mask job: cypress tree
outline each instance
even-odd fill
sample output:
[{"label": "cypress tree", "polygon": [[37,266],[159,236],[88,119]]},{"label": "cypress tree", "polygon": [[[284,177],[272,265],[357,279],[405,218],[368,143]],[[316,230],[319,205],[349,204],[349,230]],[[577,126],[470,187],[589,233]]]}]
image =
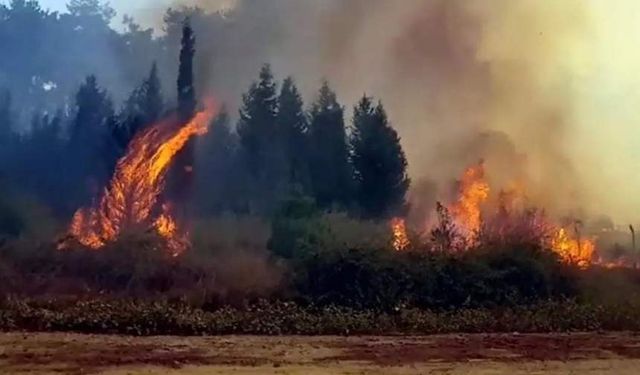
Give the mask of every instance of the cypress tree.
[{"label": "cypress tree", "polygon": [[194,73],[193,73],[195,49],[195,36],[189,19],[186,19],[183,26],[181,45],[181,49],[179,59],[179,71],[177,83],[178,113],[181,121],[188,121],[194,114],[196,107],[196,101],[194,83]]},{"label": "cypress tree", "polygon": [[[179,59],[179,69],[177,83],[177,92],[178,106],[177,110],[178,120],[180,124],[185,123],[191,119],[195,113],[197,103],[196,102],[194,83],[194,73],[193,73],[195,49],[195,36],[190,24],[189,18],[184,21],[182,37]],[[176,205],[178,215],[185,219],[187,215],[187,203],[193,183],[194,147],[194,141],[190,140],[179,154],[176,155],[175,164],[172,170],[168,189],[169,193]]]}]

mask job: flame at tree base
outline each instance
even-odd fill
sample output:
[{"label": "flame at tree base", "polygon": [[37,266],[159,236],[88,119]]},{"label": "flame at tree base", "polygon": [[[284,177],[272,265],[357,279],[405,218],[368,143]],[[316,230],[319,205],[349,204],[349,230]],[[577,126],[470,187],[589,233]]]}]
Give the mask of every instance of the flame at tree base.
[{"label": "flame at tree base", "polygon": [[208,129],[208,123],[217,111],[212,102],[208,102],[205,110],[199,112],[187,123],[181,126],[176,126],[174,121],[160,122],[149,127],[134,137],[127,149],[126,154],[118,162],[112,179],[96,206],[78,210],[74,216],[68,233],[82,244],[93,249],[98,249],[115,240],[125,229],[138,228],[154,231],[166,240],[172,255],[178,255],[186,249],[189,243],[185,232],[181,231],[178,224],[171,213],[171,206],[167,203],[161,204],[160,198],[165,186],[166,175],[173,159],[192,137],[205,134]]}]

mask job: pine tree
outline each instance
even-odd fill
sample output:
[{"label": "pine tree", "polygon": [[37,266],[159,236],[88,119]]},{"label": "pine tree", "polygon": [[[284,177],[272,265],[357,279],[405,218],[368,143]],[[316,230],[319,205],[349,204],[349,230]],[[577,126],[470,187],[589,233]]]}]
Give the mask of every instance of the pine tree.
[{"label": "pine tree", "polygon": [[326,209],[336,205],[347,207],[351,196],[352,183],[351,178],[351,168],[349,164],[347,139],[344,121],[344,110],[337,101],[336,95],[330,88],[327,82],[323,82],[317,101],[313,104],[310,112],[311,122],[309,130],[309,162],[313,194],[319,206]]},{"label": "pine tree", "polygon": [[303,108],[304,104],[293,79],[289,77],[284,80],[280,93],[279,100],[279,107],[277,119],[277,124],[280,131],[283,150],[285,157],[289,185],[295,190],[301,193],[309,193],[310,186],[310,178],[308,169],[307,142],[308,121]]},{"label": "pine tree", "polygon": [[224,108],[212,121],[209,127],[209,132],[200,139],[198,148],[199,154],[198,160],[200,161],[199,172],[196,177],[196,187],[198,206],[198,213],[204,215],[217,214],[234,209],[239,188],[236,164],[237,142],[236,134],[231,131],[229,115]]},{"label": "pine tree", "polygon": [[274,78],[269,65],[264,65],[261,69],[258,82],[254,82],[247,93],[243,95],[243,104],[240,110],[240,117],[238,125],[238,134],[240,138],[241,156],[248,175],[247,179],[253,191],[249,195],[249,201],[250,211],[269,212],[283,193],[283,188],[286,178],[286,167],[284,163],[284,155],[281,143],[281,133],[277,127],[278,99]]},{"label": "pine tree", "polygon": [[139,101],[139,107],[146,124],[152,123],[158,120],[162,114],[164,105],[164,100],[162,94],[162,89],[158,73],[157,64],[154,62],[148,77],[142,84],[140,88],[141,93]]},{"label": "pine tree", "polygon": [[194,75],[193,71],[195,51],[195,36],[190,24],[189,19],[186,19],[183,26],[183,29],[179,62],[179,71],[177,83],[178,96],[178,113],[181,121],[188,121],[194,114],[196,107],[196,101],[194,83]]},{"label": "pine tree", "polygon": [[76,171],[74,177],[80,180],[85,189],[83,193],[78,191],[78,198],[81,203],[97,193],[110,178],[114,155],[112,131],[110,124],[114,116],[112,103],[106,91],[99,87],[95,76],[88,76],[76,95],[76,112],[71,129],[69,149],[67,154],[70,167]]},{"label": "pine tree", "polygon": [[76,94],[76,114],[72,126],[70,139],[72,147],[80,149],[91,147],[87,151],[95,152],[97,144],[103,141],[108,129],[105,121],[113,115],[113,105],[106,91],[99,87],[95,76],[92,75],[87,77],[85,81]]},{"label": "pine tree", "polygon": [[119,116],[119,120],[114,135],[120,148],[124,150],[129,143],[138,131],[158,121],[162,114],[164,103],[160,81],[158,75],[156,62],[154,63],[148,77],[137,87],[133,91],[127,100],[123,109]]},{"label": "pine tree", "polygon": [[401,214],[406,205],[405,198],[410,182],[407,173],[407,161],[401,146],[399,136],[389,123],[385,109],[381,103],[374,107],[371,98],[364,96],[354,109],[353,122],[353,130],[350,142],[359,209],[364,217],[369,218],[382,219]]}]

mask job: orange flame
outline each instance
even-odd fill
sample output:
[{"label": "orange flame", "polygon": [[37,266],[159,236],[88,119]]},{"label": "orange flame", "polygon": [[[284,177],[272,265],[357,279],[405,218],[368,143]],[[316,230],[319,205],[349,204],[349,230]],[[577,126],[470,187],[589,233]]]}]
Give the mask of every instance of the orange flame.
[{"label": "orange flame", "polygon": [[406,249],[410,244],[410,242],[407,234],[406,223],[404,219],[400,218],[393,218],[391,221],[391,226],[393,237],[392,244],[393,248],[397,251],[402,251]]},{"label": "orange flame", "polygon": [[551,249],[559,255],[562,260],[570,264],[574,264],[580,267],[584,268],[588,267],[594,263],[595,247],[594,241],[590,239],[581,239],[576,234],[576,237],[570,236],[567,230],[563,228],[558,228],[551,240]]},{"label": "orange flame", "polygon": [[466,169],[460,182],[459,196],[456,202],[448,208],[451,215],[461,232],[468,240],[472,240],[479,230],[482,222],[481,213],[481,205],[488,199],[490,191],[489,185],[485,180],[484,164],[482,162]]},{"label": "orange flame", "polygon": [[191,137],[206,134],[209,120],[215,115],[216,107],[212,102],[208,102],[205,110],[198,113],[186,124],[177,128],[172,121],[161,122],[149,127],[137,135],[130,144],[125,155],[118,162],[110,185],[105,189],[97,207],[79,209],[74,216],[68,232],[84,245],[96,249],[101,248],[108,242],[115,240],[125,228],[141,227],[154,228],[158,234],[165,238],[174,255],[181,253],[187,246],[186,236],[180,234],[175,219],[171,216],[168,204],[159,205],[160,196],[164,188],[166,173],[174,157],[186,144]]}]

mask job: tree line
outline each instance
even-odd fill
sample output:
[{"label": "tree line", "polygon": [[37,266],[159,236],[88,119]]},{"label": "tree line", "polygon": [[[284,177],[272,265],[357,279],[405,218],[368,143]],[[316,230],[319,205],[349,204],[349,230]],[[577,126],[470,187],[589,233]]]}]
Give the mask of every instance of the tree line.
[{"label": "tree line", "polygon": [[200,194],[200,201],[212,205],[204,209],[221,212],[227,209],[244,212],[270,213],[285,199],[292,197],[312,197],[320,209],[327,211],[347,211],[360,217],[377,219],[386,218],[403,213],[406,204],[405,197],[410,182],[407,173],[407,162],[397,133],[390,124],[383,104],[366,95],[355,105],[350,128],[346,124],[344,107],[338,102],[337,95],[326,81],[321,85],[312,104],[306,109],[294,79],[288,76],[280,84],[275,80],[269,65],[263,65],[257,79],[244,94],[237,124],[233,128],[230,115],[224,110],[212,124],[211,132],[203,139],[205,145],[198,169],[202,179],[216,185],[220,192],[217,199],[208,200]]},{"label": "tree line", "polygon": [[[405,196],[408,188],[407,163],[398,135],[391,125],[383,105],[366,95],[355,105],[351,121],[345,120],[345,110],[327,81],[322,84],[310,106],[306,107],[293,78],[289,76],[279,83],[274,76],[269,65],[265,64],[256,79],[244,93],[236,124],[232,123],[234,117],[224,109],[212,122],[210,132],[178,156],[178,174],[169,187],[178,190],[192,174],[180,176],[181,167],[196,162],[193,194],[189,194],[192,211],[202,216],[229,213],[271,215],[285,199],[309,196],[323,211],[345,211],[362,218],[381,219],[402,213],[405,208]],[[175,106],[165,96],[156,63],[152,63],[148,73],[118,108],[96,75],[88,75],[77,89],[73,103],[53,112],[33,111],[28,132],[16,125],[21,110],[13,103],[11,90],[0,90],[0,189],[8,196],[15,191],[35,197],[59,217],[68,217],[79,207],[91,202],[108,182],[117,162],[137,132],[171,113],[178,113],[182,121],[190,117],[197,107],[194,79],[195,36],[189,22],[184,22],[182,33]],[[0,226],[12,221],[0,216]]]}]

